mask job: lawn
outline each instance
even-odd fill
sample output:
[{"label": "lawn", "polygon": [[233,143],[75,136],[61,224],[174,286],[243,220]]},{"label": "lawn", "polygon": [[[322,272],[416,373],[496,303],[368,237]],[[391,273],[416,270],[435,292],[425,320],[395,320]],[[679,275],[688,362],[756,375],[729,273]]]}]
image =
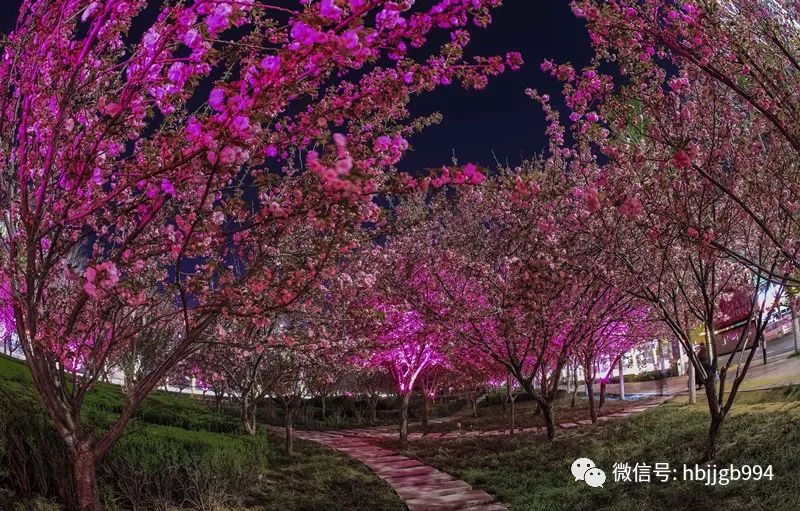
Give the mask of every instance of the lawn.
[{"label": "lawn", "polygon": [[[225,413],[217,413],[197,399],[157,391],[147,399],[119,442],[98,468],[106,510],[131,509],[134,501],[139,502],[139,509],[222,509],[240,511],[294,510],[403,510],[405,506],[391,488],[361,464],[323,446],[296,440],[296,455],[289,457],[282,451],[282,439],[262,432],[254,438],[239,435],[240,426],[237,419]],[[0,356],[0,509],[27,509],[21,503],[43,510],[59,508],[46,505],[41,495],[55,502],[59,490],[58,483],[66,467],[48,419],[42,413],[26,367],[18,362]],[[105,428],[123,401],[117,386],[98,383],[88,398],[83,421],[97,428]],[[34,485],[23,498],[19,498],[22,484]]]},{"label": "lawn", "polygon": [[[472,415],[453,421],[438,423],[430,423],[426,432],[444,432],[457,430],[460,425],[462,431],[478,430],[483,431],[509,428],[509,405],[496,404],[493,399],[490,403],[483,402],[478,404],[477,417]],[[576,406],[572,407],[569,399],[558,400],[554,405],[554,416],[557,423],[589,419],[588,400],[580,398],[576,400]],[[522,401],[518,399],[515,408],[515,427],[520,429],[545,425],[542,412],[537,413],[537,405],[531,400]],[[625,408],[648,403],[653,400],[637,400],[623,401],[610,399],[605,401],[604,406],[596,412],[601,416],[619,412]],[[418,424],[412,424],[409,431],[422,432],[423,428]]]},{"label": "lawn", "polygon": [[[322,417],[318,398],[306,400],[301,409],[296,411],[293,417],[293,427],[298,430],[329,431],[375,426],[397,426],[399,422],[399,403],[396,397],[388,396],[381,399],[378,408],[377,421],[371,422],[365,401],[352,397],[340,396],[329,400],[326,418]],[[464,400],[454,396],[437,402],[429,408],[429,418],[446,417],[462,409],[467,404]],[[258,407],[257,414],[260,421],[275,426],[285,425],[284,411],[280,406],[271,405]],[[409,408],[409,421],[420,421],[422,404],[421,399],[415,394],[412,398]],[[238,415],[238,408],[230,409],[234,415]]]},{"label": "lawn", "polygon": [[[725,486],[706,486],[702,483],[683,481],[682,467],[684,463],[694,465],[698,459],[708,422],[703,405],[667,404],[631,417],[573,430],[561,430],[554,441],[547,441],[543,435],[519,435],[513,437],[468,438],[449,441],[414,441],[402,449],[405,455],[419,459],[452,473],[472,484],[492,493],[515,510],[686,510],[703,509],[788,511],[800,509],[800,473],[796,467],[800,456],[800,386],[766,391],[741,393],[734,409],[726,424],[718,456],[714,461],[717,465],[772,465],[773,480],[733,482]],[[613,467],[615,463],[653,464],[669,462],[671,469],[678,469],[677,480],[666,482],[614,482]],[[579,457],[589,457],[607,474],[607,480],[602,488],[594,488],[574,479],[570,472],[571,463]]]}]

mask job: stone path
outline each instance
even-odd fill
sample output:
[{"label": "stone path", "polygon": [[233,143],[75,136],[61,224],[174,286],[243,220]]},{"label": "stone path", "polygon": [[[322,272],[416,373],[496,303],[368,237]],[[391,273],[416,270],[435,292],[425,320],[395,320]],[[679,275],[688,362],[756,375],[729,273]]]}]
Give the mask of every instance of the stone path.
[{"label": "stone path", "polygon": [[[398,437],[394,427],[382,426],[376,427],[324,432],[295,430],[294,434],[298,438],[319,443],[341,452],[364,463],[377,475],[388,483],[405,503],[410,511],[504,511],[510,509],[491,495],[468,484],[452,475],[374,444],[375,440]],[[509,430],[491,430],[487,431],[459,431],[427,434],[409,433],[408,440],[443,440],[476,437],[508,435]],[[599,417],[599,422],[630,416],[661,404],[667,398],[628,408],[624,411]],[[558,424],[561,429],[572,429],[591,425],[591,421],[581,420],[576,422],[566,422]],[[534,427],[519,430],[514,433],[544,433],[545,427]],[[277,432],[283,432],[281,428],[269,427]]]},{"label": "stone path", "polygon": [[316,442],[342,452],[364,463],[377,475],[388,483],[405,503],[410,511],[505,511],[509,508],[484,491],[472,488],[469,484],[435,468],[373,444],[371,440],[388,432],[366,430],[368,434],[363,434],[358,430],[333,432],[295,431],[295,436],[301,439]]}]

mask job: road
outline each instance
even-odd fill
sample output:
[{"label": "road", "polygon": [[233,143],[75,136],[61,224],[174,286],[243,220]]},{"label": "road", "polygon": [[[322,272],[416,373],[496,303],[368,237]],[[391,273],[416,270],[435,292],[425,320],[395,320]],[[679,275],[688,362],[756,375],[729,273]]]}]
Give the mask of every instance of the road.
[{"label": "road", "polygon": [[[790,333],[767,343],[767,365],[763,364],[762,354],[760,348],[756,353],[740,390],[753,390],[771,387],[800,384],[800,357],[788,357],[794,350],[794,335]],[[625,388],[626,394],[655,395],[673,395],[688,391],[688,376],[683,375],[664,379],[644,382],[625,382]],[[610,394],[619,394],[619,384],[608,384],[606,392]],[[737,360],[729,371],[729,380],[736,372]],[[595,385],[595,392],[599,392],[599,385]]]}]

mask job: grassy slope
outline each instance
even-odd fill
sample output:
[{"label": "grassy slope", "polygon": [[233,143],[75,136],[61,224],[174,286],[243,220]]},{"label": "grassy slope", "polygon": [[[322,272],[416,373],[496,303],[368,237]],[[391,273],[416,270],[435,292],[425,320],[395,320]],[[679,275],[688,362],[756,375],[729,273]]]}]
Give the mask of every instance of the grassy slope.
[{"label": "grassy slope", "polygon": [[[699,483],[680,481],[682,463],[694,464],[701,449],[708,422],[704,406],[668,404],[633,417],[570,431],[560,431],[558,437],[550,443],[541,435],[468,439],[446,442],[413,442],[404,450],[404,454],[426,461],[488,491],[511,505],[513,510],[684,510],[703,509],[788,511],[800,509],[800,473],[797,466],[800,455],[800,386],[769,391],[741,393],[732,416],[727,421],[716,464],[748,464],[773,465],[774,481],[736,482],[726,486],[706,487]],[[678,480],[666,483],[617,483],[613,482],[612,467],[616,462],[643,463],[669,462],[672,468],[679,468]],[[595,489],[574,480],[570,473],[571,462],[579,457],[589,457],[606,472],[608,479],[604,487]]]},{"label": "grassy slope", "polygon": [[[406,508],[390,487],[359,463],[319,445],[296,440],[296,456],[290,458],[283,453],[281,439],[270,435],[266,442],[256,443],[267,448],[267,465],[264,476],[246,501],[248,511],[273,510],[401,510]],[[189,397],[155,391],[143,404],[128,430],[159,430],[159,437],[201,438],[206,442],[234,442],[247,439],[238,435],[239,421],[225,414],[218,415],[201,403]],[[0,356],[0,397],[13,398],[18,407],[39,406],[27,369],[22,363]],[[122,397],[117,386],[99,383],[88,397],[84,419],[100,427],[106,426],[121,405]]]}]

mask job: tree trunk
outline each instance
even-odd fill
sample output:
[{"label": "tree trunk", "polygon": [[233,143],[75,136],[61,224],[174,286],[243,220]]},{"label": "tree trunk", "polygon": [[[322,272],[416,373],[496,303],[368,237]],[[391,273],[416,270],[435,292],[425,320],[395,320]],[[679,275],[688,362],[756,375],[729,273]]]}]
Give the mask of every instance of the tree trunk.
[{"label": "tree trunk", "polygon": [[688,369],[688,382],[689,400],[689,404],[696,404],[696,373],[694,365],[690,359]]},{"label": "tree trunk", "polygon": [[408,411],[409,403],[411,395],[410,392],[401,396],[400,413],[399,434],[401,442],[406,442],[408,435]]},{"label": "tree trunk", "polygon": [[477,403],[478,397],[476,393],[472,393],[471,396],[471,401],[473,412],[473,414],[474,418],[478,418],[477,407]]},{"label": "tree trunk", "polygon": [[722,414],[713,413],[705,446],[702,462],[708,462],[714,459],[717,453],[718,442],[725,416]]},{"label": "tree trunk", "polygon": [[584,382],[586,385],[586,396],[589,402],[589,418],[592,419],[592,424],[595,424],[597,421],[597,411],[594,405],[594,382],[589,378],[584,378]]},{"label": "tree trunk", "polygon": [[327,413],[326,406],[326,399],[325,395],[321,395],[321,409],[322,417],[323,421],[326,417]]},{"label": "tree trunk", "polygon": [[290,404],[285,405],[285,449],[288,455],[294,455],[293,446],[293,415],[294,407]]},{"label": "tree trunk", "polygon": [[556,429],[553,412],[552,405],[549,401],[544,401],[541,403],[539,403],[542,410],[545,422],[547,433],[548,438],[552,440],[555,437]]},{"label": "tree trunk", "polygon": [[623,356],[620,356],[618,364],[619,364],[619,386],[620,400],[625,400],[625,386],[624,375],[623,360]]},{"label": "tree trunk", "polygon": [[515,398],[512,397],[510,400],[510,434],[513,435],[515,430]]},{"label": "tree trunk", "polygon": [[377,422],[377,407],[379,400],[378,398],[372,398],[374,399],[370,399],[371,415],[371,421],[373,424]]},{"label": "tree trunk", "polygon": [[256,433],[256,405],[247,398],[244,398],[242,404],[241,418],[244,432],[250,436],[254,436]]},{"label": "tree trunk", "polygon": [[429,420],[429,400],[427,392],[423,391],[422,394],[422,402],[423,400],[422,406],[421,423],[423,430],[427,433],[428,426]]},{"label": "tree trunk", "polygon": [[794,303],[789,302],[791,303],[790,311],[791,309],[791,314],[793,331],[794,345],[794,349],[795,353],[800,352],[800,321],[797,314]]},{"label": "tree trunk", "polygon": [[573,383],[573,387],[571,399],[571,408],[574,409],[576,405],[576,399],[578,390],[577,377],[577,363],[573,369],[572,375]]},{"label": "tree trunk", "polygon": [[607,381],[603,378],[600,383],[600,393],[599,398],[598,409],[602,409],[603,406],[605,402],[606,394]]},{"label": "tree trunk", "polygon": [[96,476],[96,459],[92,445],[88,442],[82,442],[77,444],[75,453],[71,453],[73,468],[73,487],[74,502],[67,508],[71,511],[101,511],[101,507]]},{"label": "tree trunk", "polygon": [[506,387],[507,389],[507,400],[509,401],[510,413],[509,419],[510,427],[509,433],[512,435],[514,434],[515,426],[515,399],[512,393],[511,384],[512,382],[510,373],[507,377]]}]

